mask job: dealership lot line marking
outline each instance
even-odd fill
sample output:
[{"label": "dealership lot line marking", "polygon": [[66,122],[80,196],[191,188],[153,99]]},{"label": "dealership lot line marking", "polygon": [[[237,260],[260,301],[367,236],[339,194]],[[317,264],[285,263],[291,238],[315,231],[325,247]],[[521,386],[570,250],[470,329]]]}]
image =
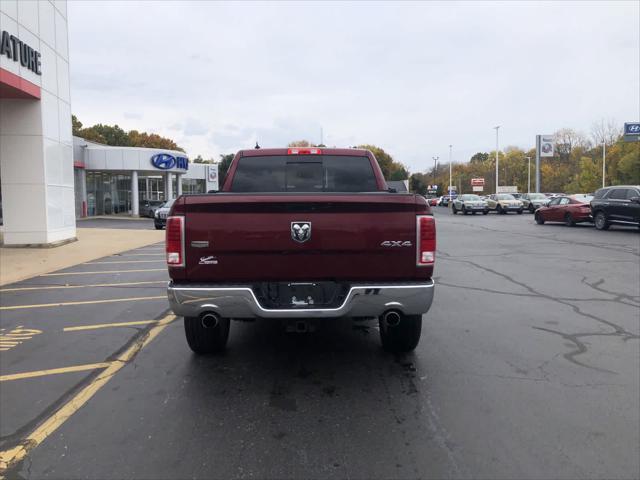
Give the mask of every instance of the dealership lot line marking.
[{"label": "dealership lot line marking", "polygon": [[83,265],[90,265],[107,264],[136,263],[154,263],[163,262],[162,258],[157,260],[128,260],[112,261],[90,262],[83,263]]},{"label": "dealership lot line marking", "polygon": [[0,307],[0,310],[12,310],[36,308],[58,307],[65,306],[83,305],[92,304],[111,303],[131,301],[153,300],[162,299],[167,299],[166,295],[161,295],[159,296],[136,297],[113,299],[69,302],[41,304],[27,305],[5,306]]},{"label": "dealership lot line marking", "polygon": [[87,288],[92,287],[121,287],[142,285],[161,284],[167,285],[167,280],[161,280],[157,281],[130,282],[114,283],[106,283],[82,285],[49,285],[26,287],[18,287],[14,288],[0,289],[0,293],[10,292],[27,291],[37,290],[60,289]]},{"label": "dealership lot line marking", "polygon": [[42,333],[42,330],[32,329],[26,329],[21,325],[4,334],[5,329],[0,327],[0,351],[7,351],[30,339],[34,336]]},{"label": "dealership lot line marking", "polygon": [[69,272],[53,273],[39,275],[42,277],[56,276],[75,275],[103,274],[122,273],[146,272],[157,271],[166,271],[166,268],[162,268],[160,269],[147,269],[125,270],[114,270],[100,271],[78,272]]},{"label": "dealership lot line marking", "polygon": [[102,324],[80,326],[68,327],[63,328],[63,332],[78,331],[115,327],[124,327],[138,325],[144,325],[158,322],[155,320],[143,320],[141,321],[135,321],[114,323]]},{"label": "dealership lot line marking", "polygon": [[138,254],[127,254],[113,255],[113,257],[123,257],[142,256],[163,256],[166,254],[164,253],[140,253]]},{"label": "dealership lot line marking", "polygon": [[102,368],[108,368],[113,362],[101,362],[99,363],[87,364],[51,369],[18,373],[16,374],[0,375],[0,382],[10,381],[44,376],[91,370]]},{"label": "dealership lot line marking", "polygon": [[33,449],[54,432],[89,400],[121,369],[140,351],[165,329],[176,317],[171,314],[158,321],[157,325],[151,328],[147,334],[128,348],[104,370],[99,375],[42,423],[37,428],[21,441],[21,444],[13,448],[0,452],[0,476],[13,465],[19,462]]}]

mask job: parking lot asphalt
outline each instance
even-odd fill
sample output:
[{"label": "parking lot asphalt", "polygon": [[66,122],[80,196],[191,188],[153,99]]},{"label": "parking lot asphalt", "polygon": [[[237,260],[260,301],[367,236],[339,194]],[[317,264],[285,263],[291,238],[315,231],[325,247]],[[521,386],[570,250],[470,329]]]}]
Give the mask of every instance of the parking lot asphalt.
[{"label": "parking lot asphalt", "polygon": [[614,227],[604,233],[587,226],[536,225],[531,215],[452,216],[445,208],[435,208],[438,236],[435,302],[424,320],[422,339],[415,353],[395,356],[382,352],[375,323],[356,327],[341,320],[328,321],[313,334],[286,334],[276,322],[233,323],[227,352],[222,356],[195,357],[187,347],[181,322],[168,313],[164,284],[167,279],[160,245],[147,247],[1,288],[0,415],[0,461],[11,461],[6,478],[391,478],[639,478],[640,470],[637,448],[640,441],[640,235],[636,229]]}]

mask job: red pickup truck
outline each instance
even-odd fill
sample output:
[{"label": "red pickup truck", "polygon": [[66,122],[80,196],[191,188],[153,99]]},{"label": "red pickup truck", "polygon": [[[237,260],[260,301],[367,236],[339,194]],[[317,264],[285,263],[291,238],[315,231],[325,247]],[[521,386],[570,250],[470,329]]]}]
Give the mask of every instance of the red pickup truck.
[{"label": "red pickup truck", "polygon": [[166,222],[166,257],[171,281],[168,287],[169,302],[176,315],[183,316],[187,341],[195,353],[211,353],[224,349],[229,335],[230,320],[281,319],[297,330],[304,331],[324,318],[337,317],[356,320],[378,319],[383,347],[388,351],[404,352],[413,350],[419,342],[423,315],[429,310],[434,296],[435,222],[426,200],[420,195],[395,193],[388,188],[375,158],[370,151],[358,149],[291,148],[242,150],[236,154],[221,192],[180,196],[173,205]]}]

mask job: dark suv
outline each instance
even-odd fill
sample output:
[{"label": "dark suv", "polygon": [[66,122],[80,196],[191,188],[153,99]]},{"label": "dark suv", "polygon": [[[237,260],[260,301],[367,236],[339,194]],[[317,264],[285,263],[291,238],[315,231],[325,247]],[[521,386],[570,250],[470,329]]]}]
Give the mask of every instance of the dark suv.
[{"label": "dark suv", "polygon": [[593,220],[595,225],[598,230],[607,230],[611,224],[634,225],[640,228],[640,185],[631,186],[621,185],[603,188],[596,191],[593,199],[590,203]]}]

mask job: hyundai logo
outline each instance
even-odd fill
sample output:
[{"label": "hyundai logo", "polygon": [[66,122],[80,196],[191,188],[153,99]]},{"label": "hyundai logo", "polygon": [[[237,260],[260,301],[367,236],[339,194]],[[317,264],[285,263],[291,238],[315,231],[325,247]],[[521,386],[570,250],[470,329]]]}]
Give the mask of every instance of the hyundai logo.
[{"label": "hyundai logo", "polygon": [[188,158],[184,157],[175,157],[172,155],[164,153],[159,153],[151,157],[151,162],[153,166],[159,169],[166,170],[171,169],[175,167],[186,170],[188,169]]},{"label": "hyundai logo", "polygon": [[176,166],[176,159],[174,156],[167,154],[162,153],[151,156],[151,162],[154,167],[165,170],[171,169]]}]

